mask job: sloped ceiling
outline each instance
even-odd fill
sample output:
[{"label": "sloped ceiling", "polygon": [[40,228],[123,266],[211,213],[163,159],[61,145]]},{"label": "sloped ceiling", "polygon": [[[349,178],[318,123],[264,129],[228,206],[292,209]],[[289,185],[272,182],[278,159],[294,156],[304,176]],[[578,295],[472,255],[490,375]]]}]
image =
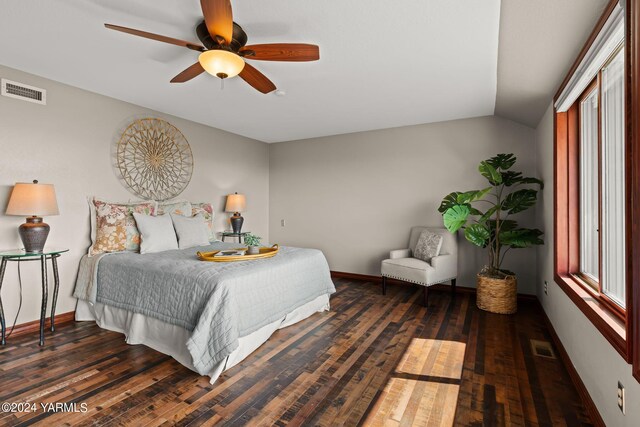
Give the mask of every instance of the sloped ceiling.
[{"label": "sloped ceiling", "polygon": [[549,105],[552,98],[604,10],[609,0],[506,0],[502,2],[500,25],[498,65],[498,79],[495,114],[535,128]]},{"label": "sloped ceiling", "polygon": [[267,142],[291,140],[493,114],[495,105],[500,0],[412,0],[394,1],[372,0],[233,0],[234,19],[249,34],[249,43],[290,42],[308,42],[320,45],[321,57],[319,62],[295,63],[251,62],[285,92],[286,96],[262,95],[238,78],[229,79],[221,90],[220,80],[205,74],[185,84],[170,84],[169,80],[197,60],[197,52],[108,30],[102,24],[111,23],[196,42],[195,27],[202,19],[199,0],[6,0],[0,14],[0,64],[15,68],[95,92]]},{"label": "sloped ceiling", "polygon": [[234,18],[249,34],[249,43],[308,42],[320,45],[321,61],[308,63],[282,63],[251,61],[287,95],[262,95],[238,78],[226,80],[223,90],[218,79],[204,74],[185,84],[169,84],[170,79],[197,60],[197,52],[108,30],[102,24],[112,23],[196,42],[195,27],[202,18],[199,0],[5,0],[0,11],[0,64],[266,142],[275,142],[495,114],[535,128],[554,93],[605,6],[608,0],[491,0],[472,1],[464,0],[232,0]]}]

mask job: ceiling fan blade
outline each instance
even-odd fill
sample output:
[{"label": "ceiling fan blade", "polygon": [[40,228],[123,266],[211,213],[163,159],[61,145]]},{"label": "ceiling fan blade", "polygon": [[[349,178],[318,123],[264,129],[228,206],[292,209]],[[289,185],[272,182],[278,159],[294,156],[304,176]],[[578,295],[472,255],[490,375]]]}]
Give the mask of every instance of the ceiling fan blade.
[{"label": "ceiling fan blade", "polygon": [[207,29],[214,40],[219,36],[223,37],[228,45],[232,41],[233,31],[233,22],[232,9],[230,0],[201,0],[201,5]]},{"label": "ceiling fan blade", "polygon": [[201,64],[197,62],[186,69],[180,73],[171,80],[171,83],[182,83],[188,81],[201,74],[205,71]]},{"label": "ceiling fan blade", "polygon": [[164,36],[143,31],[125,27],[109,24],[104,24],[106,28],[130,34],[154,40],[176,45],[189,48],[190,49],[201,52],[206,49],[202,46],[197,44],[182,40]]},{"label": "ceiling fan blade", "polygon": [[[247,52],[244,56],[248,59],[256,60],[277,61],[314,61],[319,59],[319,47],[316,45],[292,43],[278,43],[276,44],[262,44],[246,46],[240,49],[240,53]],[[255,54],[250,54],[251,50]]]},{"label": "ceiling fan blade", "polygon": [[240,77],[257,90],[265,94],[269,93],[276,89],[276,87],[266,76],[246,62],[242,71],[239,75]]}]

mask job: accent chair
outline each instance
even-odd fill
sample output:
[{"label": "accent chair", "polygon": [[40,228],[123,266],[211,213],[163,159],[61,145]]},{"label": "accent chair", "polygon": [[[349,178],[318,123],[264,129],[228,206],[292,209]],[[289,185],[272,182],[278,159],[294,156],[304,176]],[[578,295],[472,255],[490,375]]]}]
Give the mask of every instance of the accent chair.
[{"label": "accent chair", "polygon": [[[451,281],[452,294],[455,294],[457,272],[458,250],[456,236],[452,234],[446,229],[420,226],[414,226],[411,230],[408,248],[391,251],[389,259],[384,260],[381,265],[382,285],[382,293],[386,296],[387,279],[389,278],[420,285],[424,287],[423,296],[423,305],[428,306],[428,287],[440,283]],[[428,262],[413,257],[413,252],[421,233],[428,230],[443,237],[442,244],[439,255],[434,257]]]}]

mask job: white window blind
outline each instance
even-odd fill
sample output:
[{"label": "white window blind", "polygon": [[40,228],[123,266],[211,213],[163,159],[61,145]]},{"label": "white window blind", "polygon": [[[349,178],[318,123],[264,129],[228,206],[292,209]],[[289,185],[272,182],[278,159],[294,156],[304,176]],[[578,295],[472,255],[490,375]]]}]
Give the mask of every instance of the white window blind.
[{"label": "white window blind", "polygon": [[598,189],[599,183],[598,164],[599,160],[598,145],[598,89],[594,88],[583,100],[580,105],[580,269],[582,273],[597,283],[599,279],[599,193]]},{"label": "white window blind", "polygon": [[602,70],[601,79],[602,100],[601,113],[602,150],[601,154],[602,182],[602,285],[602,292],[623,308],[625,305],[625,294],[626,290],[625,277],[626,260],[625,251],[625,121],[624,100],[625,96],[624,87],[624,50],[622,48]]},{"label": "white window blind", "polygon": [[565,112],[575,103],[601,69],[623,40],[625,31],[624,22],[624,8],[619,4],[617,4],[602,29],[599,33],[555,103],[555,107],[558,112]]}]

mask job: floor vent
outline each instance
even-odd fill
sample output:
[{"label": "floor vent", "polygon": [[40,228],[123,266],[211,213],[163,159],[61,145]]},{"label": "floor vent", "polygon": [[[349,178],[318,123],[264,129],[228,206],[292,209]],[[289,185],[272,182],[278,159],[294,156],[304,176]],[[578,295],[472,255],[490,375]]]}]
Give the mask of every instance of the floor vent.
[{"label": "floor vent", "polygon": [[1,89],[0,95],[39,104],[46,105],[46,90],[16,82],[5,79],[0,79]]},{"label": "floor vent", "polygon": [[551,343],[546,341],[530,340],[533,354],[536,356],[552,359],[556,359]]}]

